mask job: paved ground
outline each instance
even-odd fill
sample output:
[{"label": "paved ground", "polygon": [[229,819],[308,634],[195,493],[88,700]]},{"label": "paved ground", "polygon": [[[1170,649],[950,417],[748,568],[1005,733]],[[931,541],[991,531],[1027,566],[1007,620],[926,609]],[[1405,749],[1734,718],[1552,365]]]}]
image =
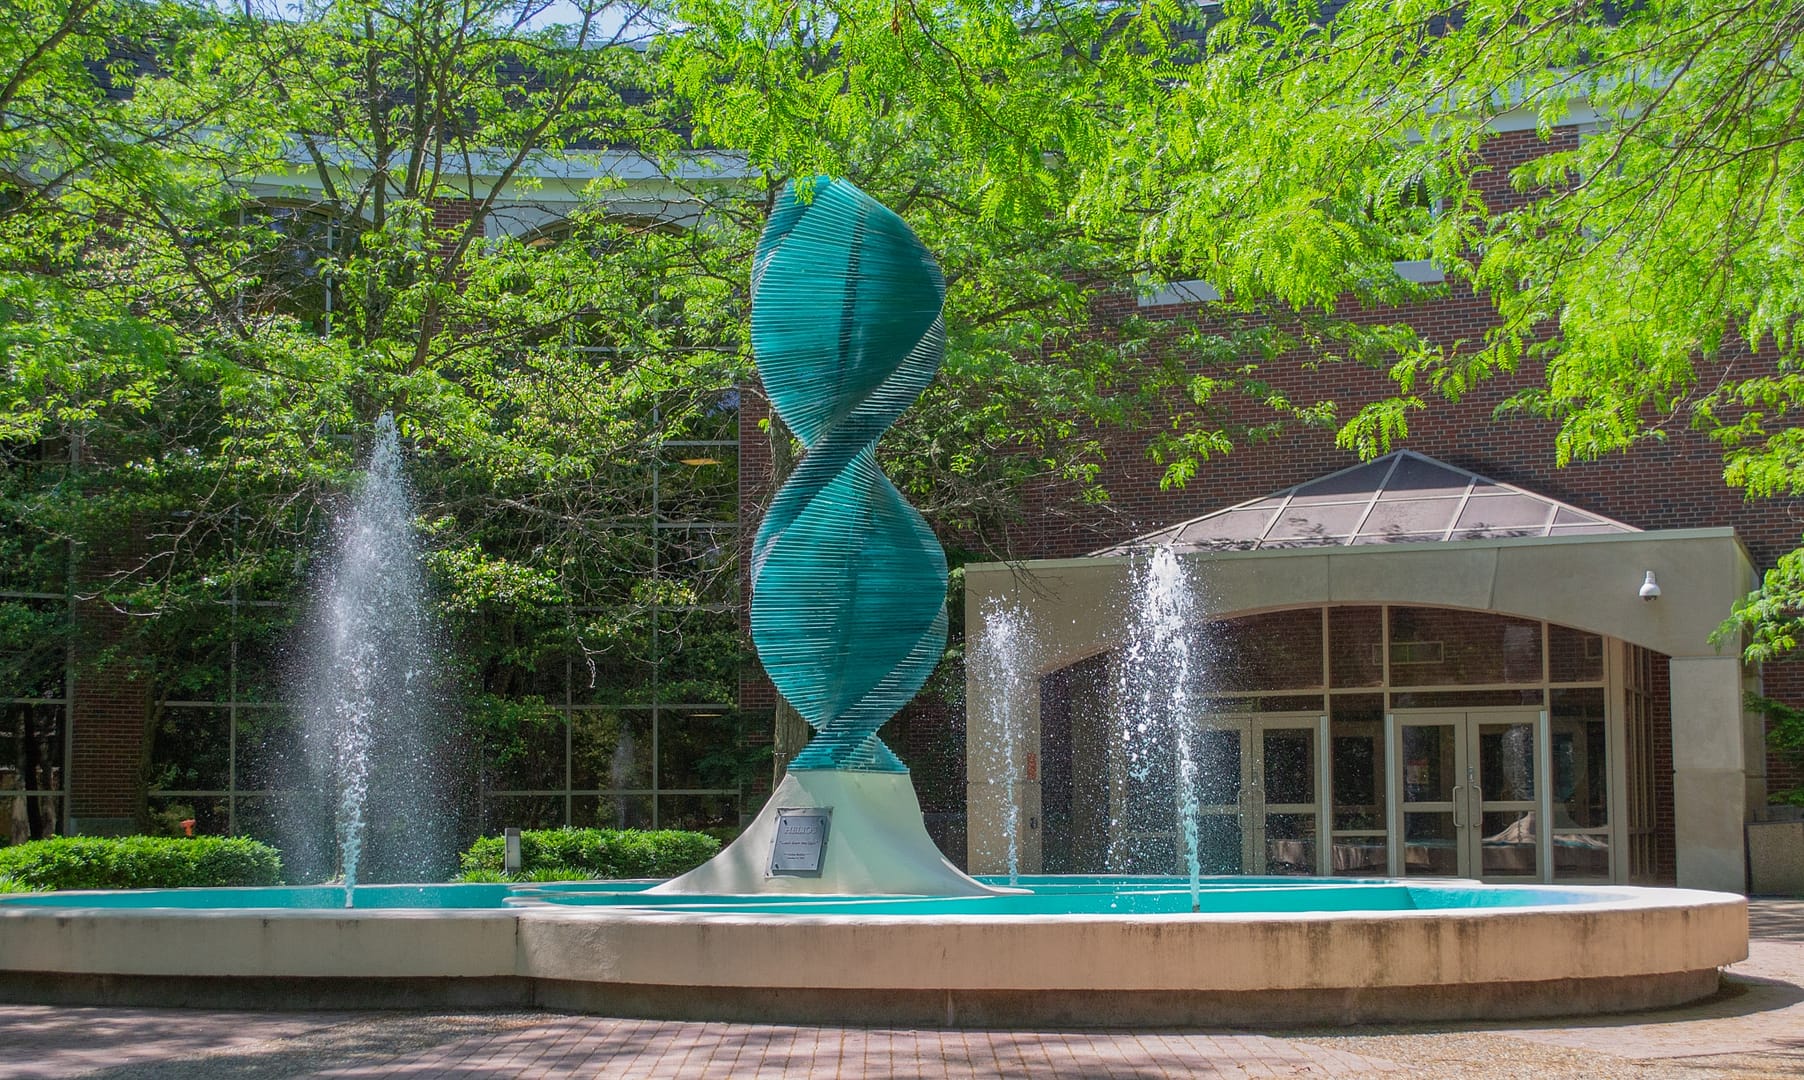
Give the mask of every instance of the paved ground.
[{"label": "paved ground", "polygon": [[1068,1033],[875,1030],[634,1021],[556,1014],[235,1013],[179,1010],[0,1006],[0,1076],[8,1080],[95,1077],[111,1080],[274,1080],[297,1077],[499,1080],[516,1078],[841,1077],[1369,1077],[1551,1080],[1619,1077],[1686,1080],[1804,1076],[1804,901],[1756,901],[1751,908],[1751,958],[1732,969],[1724,993],[1689,1008],[1571,1023],[1415,1026],[1252,1034],[1234,1032]]}]

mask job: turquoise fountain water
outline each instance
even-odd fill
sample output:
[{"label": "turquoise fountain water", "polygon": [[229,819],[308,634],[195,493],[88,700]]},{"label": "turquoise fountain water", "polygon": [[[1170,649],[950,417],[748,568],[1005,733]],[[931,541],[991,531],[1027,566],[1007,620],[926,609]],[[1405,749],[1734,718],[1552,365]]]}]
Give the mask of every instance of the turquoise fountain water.
[{"label": "turquoise fountain water", "polygon": [[[675,912],[842,916],[876,915],[962,917],[1235,914],[1327,912],[1379,912],[1522,908],[1594,903],[1614,897],[1609,889],[1539,885],[1482,885],[1476,882],[1227,877],[1156,877],[1019,875],[1014,880],[1025,892],[979,897],[709,896],[646,893],[652,882],[578,882],[554,884],[362,885],[353,891],[337,885],[264,888],[147,890],[0,895],[0,906],[207,910],[431,909],[454,910],[519,908],[524,905]],[[996,885],[1009,879],[1000,877],[980,879]]]}]

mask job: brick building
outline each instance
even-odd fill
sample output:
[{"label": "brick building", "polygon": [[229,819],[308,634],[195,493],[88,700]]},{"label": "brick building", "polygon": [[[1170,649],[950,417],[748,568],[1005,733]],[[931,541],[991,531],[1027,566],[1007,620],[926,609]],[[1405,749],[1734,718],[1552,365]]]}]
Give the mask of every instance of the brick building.
[{"label": "brick building", "polygon": [[[1011,562],[968,568],[967,638],[980,638],[991,602],[1023,606],[1048,626],[1080,626],[1077,638],[1045,631],[1028,703],[1035,720],[1014,744],[999,743],[986,718],[998,690],[971,675],[965,702],[917,701],[884,735],[912,764],[935,839],[975,871],[1001,866],[1005,809],[1027,824],[1014,843],[1027,868],[1172,870],[1178,821],[1113,811],[1128,795],[1113,763],[1116,683],[1137,540],[1176,548],[1213,593],[1202,614],[1237,665],[1198,707],[1192,733],[1234,779],[1208,796],[1212,867],[1224,872],[1457,873],[1506,879],[1641,880],[1742,887],[1740,824],[1760,812],[1767,791],[1804,782],[1795,765],[1767,757],[1760,721],[1741,711],[1745,687],[1804,702],[1804,687],[1790,667],[1748,672],[1707,635],[1804,528],[1794,501],[1745,502],[1722,483],[1719,450],[1688,431],[1605,461],[1555,468],[1551,425],[1492,413],[1525,379],[1502,378],[1416,422],[1405,456],[1359,466],[1324,430],[1299,429],[1208,463],[1183,489],[1163,490],[1141,433],[1115,434],[1103,478],[1110,504],[1078,509],[1055,487],[1026,492],[1024,517],[986,542]],[[163,751],[141,687],[90,671],[19,699],[22,742],[42,741],[41,768],[16,778],[62,827],[122,830],[151,809],[179,800],[207,827],[239,830],[242,811],[264,793],[241,786],[240,711],[269,704],[226,699],[176,703],[223,721],[223,741],[238,748],[211,783],[178,791],[145,791],[142,780]],[[555,721],[533,775],[480,792],[485,824],[673,823],[755,813],[761,790],[732,791],[690,781],[685,762],[652,757],[615,776],[584,777],[577,757],[590,725],[612,712],[583,701],[581,680],[563,673]],[[686,223],[694,214],[654,169],[624,153],[587,172],[566,172],[495,208],[487,232],[552,237],[589,179],[606,172],[619,182],[619,212]],[[707,740],[763,733],[775,694],[753,675],[733,702],[647,701],[626,708],[644,743],[704,755]],[[651,526],[748,537],[771,487],[765,403],[753,386],[738,400],[738,434],[686,455],[737,459],[740,518]],[[1191,281],[1097,301],[1098,334],[1128,318],[1210,318],[1213,288]],[[1348,364],[1309,370],[1290,364],[1279,388],[1353,409],[1392,390],[1382,374]],[[1477,338],[1490,323],[1485,300],[1456,292],[1400,314],[1441,341]],[[1507,202],[1506,170],[1547,146],[1527,124],[1494,140],[1493,202]],[[287,180],[267,191],[273,206],[318,201]],[[1510,798],[1480,782],[1487,767],[1510,772]],[[1457,657],[1515,656],[1514,662],[1460,671]],[[1461,518],[1475,498],[1511,521]],[[1311,642],[1318,664],[1270,662]],[[463,220],[471,203],[437,206],[441,222]],[[1433,266],[1399,263],[1399,274],[1434,281]],[[1649,569],[1663,590],[1657,601],[1638,594]],[[65,592],[39,589],[32,603],[58,604]]]},{"label": "brick building", "polygon": [[[1213,658],[1179,738],[1217,773],[1199,798],[1204,867],[1225,873],[1454,874],[1500,880],[1645,881],[1744,890],[1744,823],[1766,815],[1767,792],[1797,785],[1797,765],[1767,754],[1763,719],[1743,709],[1745,690],[1796,700],[1798,678],[1788,665],[1749,670],[1710,634],[1801,533],[1795,500],[1746,501],[1723,484],[1720,449],[1688,430],[1607,460],[1556,468],[1553,424],[1493,412],[1530,378],[1517,374],[1481,387],[1457,405],[1439,404],[1413,422],[1407,451],[1362,466],[1325,431],[1300,429],[1207,463],[1182,490],[1161,490],[1159,469],[1131,440],[1119,439],[1104,476],[1113,506],[1075,525],[1043,499],[1005,539],[1010,562],[967,567],[967,640],[1004,612],[1028,623],[1037,641],[1028,682],[1009,688],[973,668],[965,697],[975,703],[1014,693],[1031,719],[1017,743],[998,754],[997,709],[972,707],[967,718],[969,832],[964,849],[974,871],[1000,869],[1011,845],[1025,870],[1173,872],[1186,812],[1165,788],[1151,816],[1125,807],[1143,798],[1125,772],[1135,753],[1121,720],[1135,582],[1153,548],[1172,549],[1202,587],[1200,641]],[[1302,400],[1333,399],[1345,415],[1393,390],[1382,374],[1355,365],[1271,367],[1277,388]],[[1441,343],[1481,337],[1493,318],[1483,298],[1459,293],[1397,313]],[[1200,280],[1104,302],[1103,316],[1209,317],[1215,290]],[[1498,165],[1519,164],[1546,145],[1527,130],[1501,132],[1491,147]],[[1398,273],[1440,276],[1423,264],[1397,264]],[[1029,823],[1012,841],[1003,835],[1009,819]]]}]

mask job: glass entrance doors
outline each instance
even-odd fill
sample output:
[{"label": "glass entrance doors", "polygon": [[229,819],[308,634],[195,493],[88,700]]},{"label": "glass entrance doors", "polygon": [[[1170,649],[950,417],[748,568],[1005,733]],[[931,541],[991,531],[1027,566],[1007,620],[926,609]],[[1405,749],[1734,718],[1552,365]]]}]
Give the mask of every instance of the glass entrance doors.
[{"label": "glass entrance doors", "polygon": [[1393,786],[1390,858],[1393,875],[1477,877],[1489,881],[1543,881],[1551,878],[1550,850],[1539,822],[1546,821],[1548,742],[1545,712],[1500,709],[1496,711],[1394,714],[1387,725],[1395,750],[1390,780]]},{"label": "glass entrance doors", "polygon": [[1204,873],[1271,875],[1314,875],[1325,872],[1321,865],[1327,776],[1325,768],[1326,719],[1316,714],[1243,714],[1205,716],[1193,736],[1192,754],[1197,805],[1200,862]]}]

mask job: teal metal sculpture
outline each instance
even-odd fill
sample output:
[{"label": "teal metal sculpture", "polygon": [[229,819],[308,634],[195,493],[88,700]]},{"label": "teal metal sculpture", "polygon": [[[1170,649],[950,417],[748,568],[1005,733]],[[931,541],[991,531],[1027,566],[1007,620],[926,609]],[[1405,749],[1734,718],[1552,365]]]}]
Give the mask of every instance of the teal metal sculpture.
[{"label": "teal metal sculpture", "polygon": [[928,387],[944,355],[943,279],[935,261],[902,219],[846,181],[817,177],[803,194],[787,185],[757,247],[752,282],[752,343],[765,390],[776,411],[807,449],[773,501],[755,538],[751,562],[753,642],[772,682],[817,732],[789,768],[907,772],[875,733],[919,689],[941,657],[947,632],[945,557],[926,522],[881,471],[874,456],[877,439]]}]

